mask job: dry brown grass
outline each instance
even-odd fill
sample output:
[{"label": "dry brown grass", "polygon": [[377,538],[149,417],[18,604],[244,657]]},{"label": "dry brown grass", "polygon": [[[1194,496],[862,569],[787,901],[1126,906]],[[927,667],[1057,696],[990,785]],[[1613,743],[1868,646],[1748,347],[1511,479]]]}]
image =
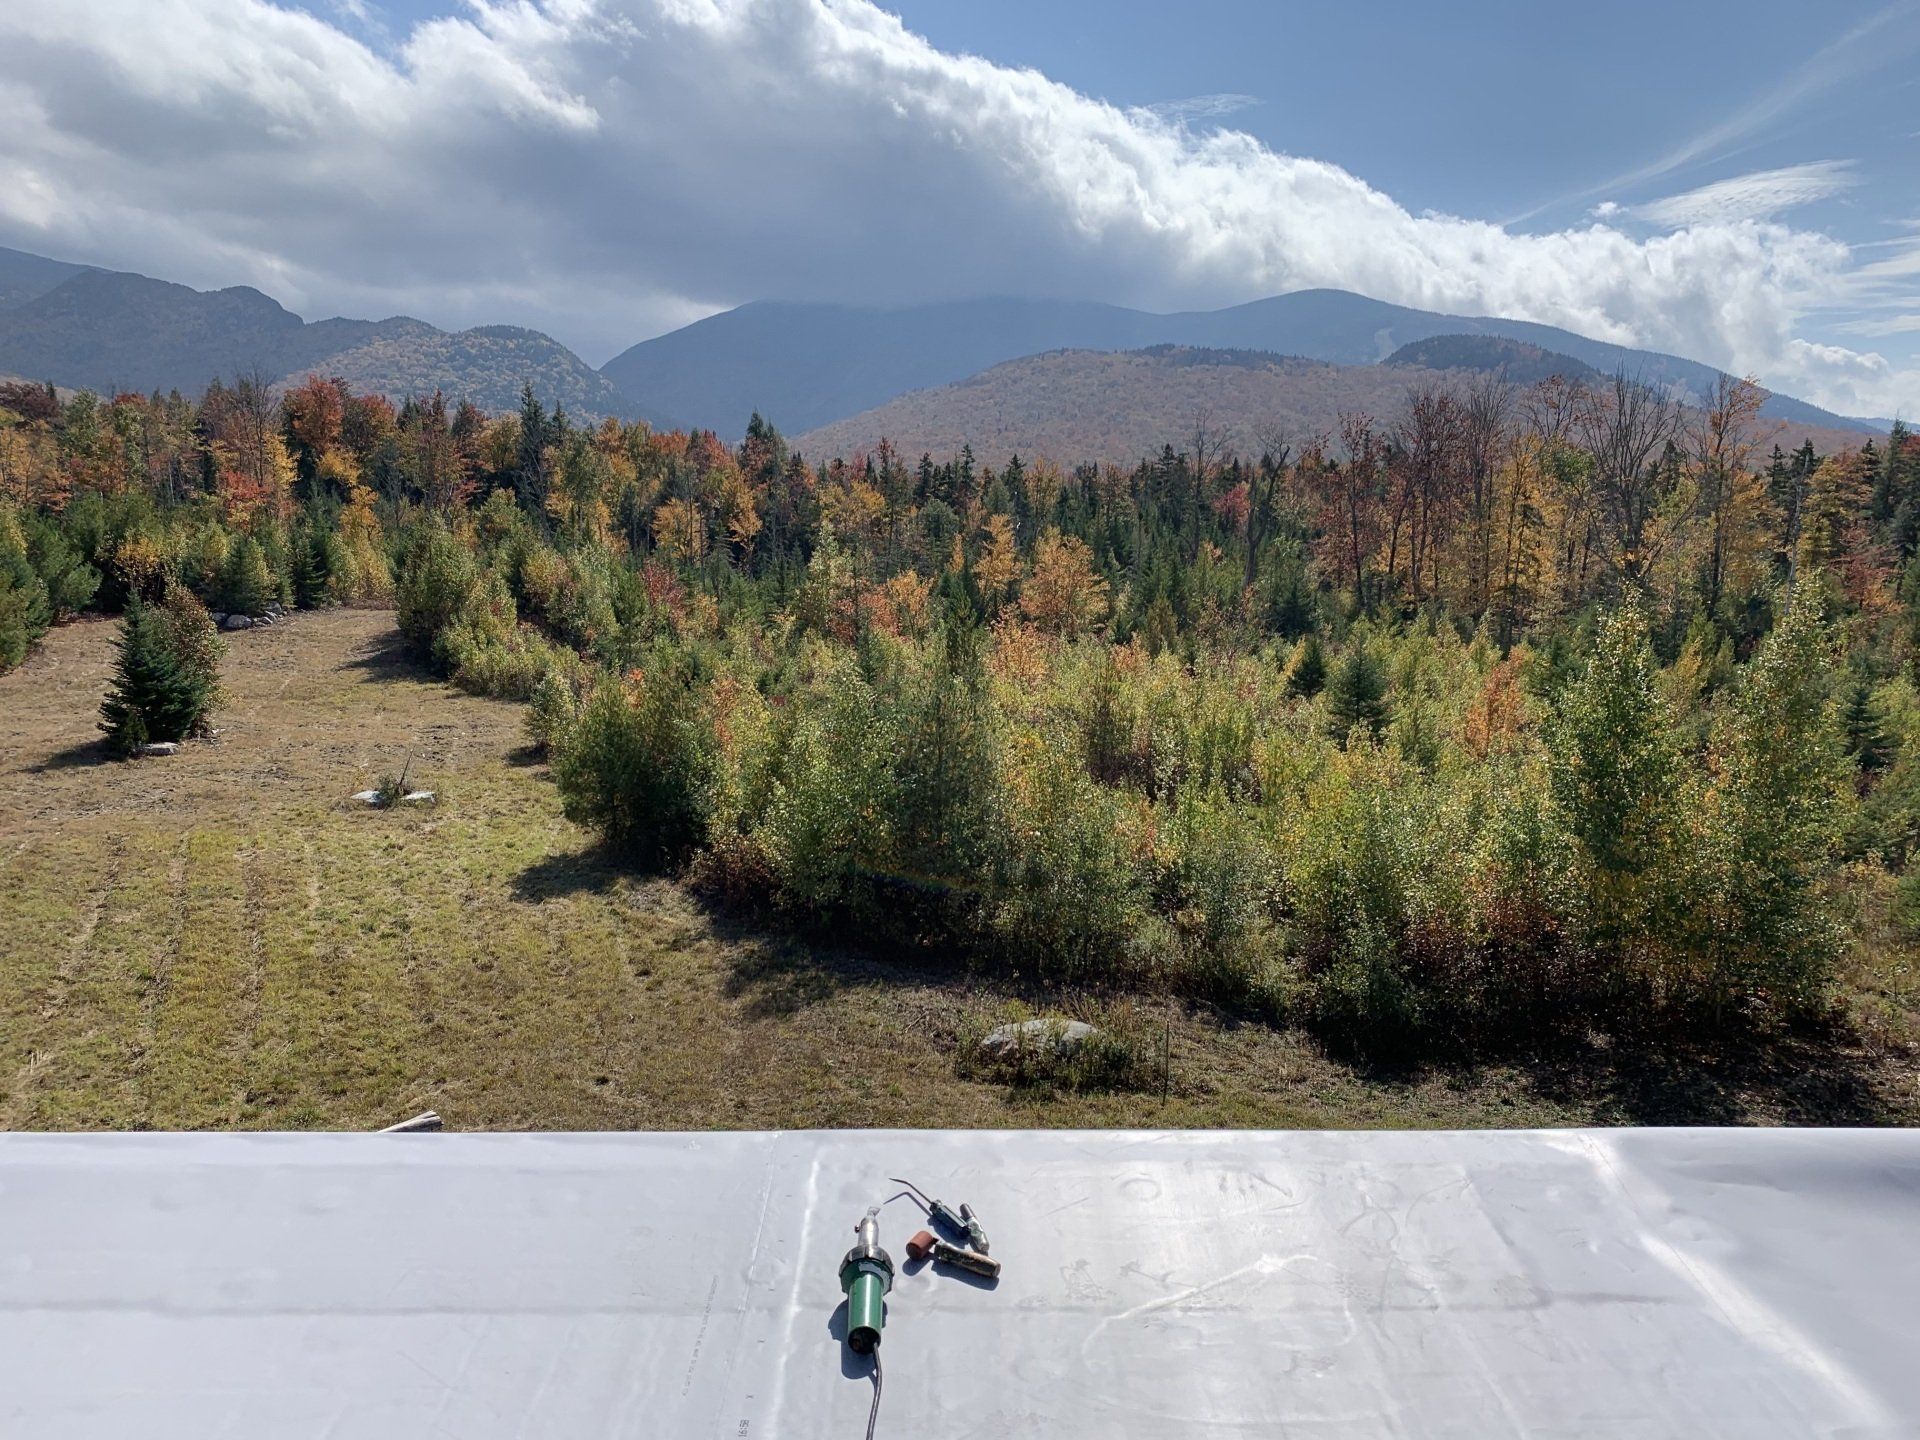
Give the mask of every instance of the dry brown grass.
[{"label": "dry brown grass", "polygon": [[[1530,1064],[1381,1075],[1338,1063],[1301,1035],[1183,1012],[1171,1029],[1171,1093],[1018,1091],[956,1074],[960,1036],[1017,1002],[1048,1009],[1081,1002],[779,938],[710,914],[673,882],[622,875],[563,817],[545,771],[521,751],[521,706],[469,697],[424,677],[399,657],[388,614],[340,610],[232,638],[218,742],[185,746],[176,758],[116,764],[91,742],[115,627],[106,621],[66,626],[0,687],[0,1123],[13,1127],[372,1127],[433,1106],[458,1128],[631,1128],[1064,1125],[1545,1125],[1627,1120],[1914,1120],[1920,1099],[1907,1051],[1823,1039],[1732,1056],[1607,1047]],[[442,793],[437,809],[374,813],[346,797],[412,757],[413,779]]]}]

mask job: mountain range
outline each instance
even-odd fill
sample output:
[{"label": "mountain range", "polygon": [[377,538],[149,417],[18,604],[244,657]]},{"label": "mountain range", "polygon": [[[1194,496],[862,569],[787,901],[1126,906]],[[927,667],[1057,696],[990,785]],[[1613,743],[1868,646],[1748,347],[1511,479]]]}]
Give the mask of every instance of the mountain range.
[{"label": "mountain range", "polygon": [[[1563,329],[1523,321],[1445,315],[1393,305],[1348,292],[1322,289],[1296,292],[1222,310],[1158,314],[1096,303],[994,299],[892,308],[776,303],[750,303],[632,347],[601,368],[627,394],[647,396],[659,408],[724,433],[755,409],[786,431],[811,431],[916,389],[949,384],[1006,361],[1051,350],[1125,351],[1166,344],[1195,348],[1253,350],[1348,366],[1376,365],[1407,344],[1445,335],[1487,336],[1522,342],[1609,374],[1619,369],[1696,402],[1708,393],[1721,372],[1699,362],[1588,339]],[[1870,434],[1876,428],[1787,396],[1771,395],[1764,414],[1796,424]]]},{"label": "mountain range", "polygon": [[523,383],[530,381],[548,404],[558,403],[577,416],[664,419],[623,396],[611,382],[555,339],[532,330],[496,325],[451,333],[409,316],[370,321],[337,318],[308,323],[259,290],[241,286],[206,292],[140,275],[72,266],[15,251],[0,251],[0,371],[105,393],[178,389],[195,394],[214,378],[256,373],[275,384],[296,383],[311,371],[344,377],[357,389],[400,398],[441,390],[492,411],[516,407]]},{"label": "mountain range", "polygon": [[[754,302],[632,346],[597,370],[553,337],[513,326],[486,326],[452,333],[411,317],[306,321],[255,288],[240,286],[210,291],[0,248],[0,372],[100,391],[200,390],[215,377],[252,373],[285,385],[317,371],[398,399],[439,389],[497,412],[517,405],[523,383],[582,420],[613,416],[739,435],[755,410],[786,432],[821,436],[913,393],[952,385],[1012,361],[1059,351],[1124,353],[1165,345],[1184,351],[1241,351],[1347,368],[1500,370],[1522,383],[1540,375],[1627,372],[1691,401],[1705,396],[1720,372],[1693,360],[1618,346],[1533,322],[1428,313],[1332,289],[1303,291],[1220,310],[1159,314],[1100,303],[996,298],[896,307]],[[1763,414],[1805,429],[1859,437],[1885,429],[1775,393]],[[1027,379],[1065,374],[1057,363],[1033,368]],[[1304,378],[1321,372],[1283,366],[1269,373]],[[1340,382],[1364,392],[1381,376]]]}]

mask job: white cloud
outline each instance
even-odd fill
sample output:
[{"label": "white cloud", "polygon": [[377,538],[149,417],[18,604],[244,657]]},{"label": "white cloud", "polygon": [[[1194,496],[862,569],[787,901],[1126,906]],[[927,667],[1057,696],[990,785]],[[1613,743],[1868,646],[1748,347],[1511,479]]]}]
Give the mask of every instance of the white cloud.
[{"label": "white cloud", "polygon": [[1624,213],[1667,227],[1714,224],[1768,218],[1787,210],[1836,196],[1860,183],[1852,161],[1820,161],[1732,176],[1682,193],[1633,206]]},{"label": "white cloud", "polygon": [[1883,411],[1920,386],[1879,359],[1798,340],[1800,317],[1840,292],[1852,262],[1844,245],[1752,214],[1699,220],[1671,233],[1637,239],[1604,222],[1542,235],[1406,208],[1338,166],[1274,152],[1235,130],[1189,126],[1186,112],[1123,111],[1029,71],[941,52],[862,0],[476,0],[467,16],[429,21],[379,53],[324,20],[250,0],[64,0],[60,5],[0,6],[0,238],[16,244],[203,284],[254,283],[307,314],[412,312],[441,323],[519,322],[547,328],[594,358],[704,311],[760,297],[899,301],[996,293],[1082,297],[1167,307],[1225,304],[1304,286],[1337,286],[1425,308],[1519,316],[1701,358],[1817,398]]},{"label": "white cloud", "polygon": [[1920,333],[1920,314],[1900,314],[1881,319],[1860,319],[1842,323],[1835,327],[1848,333],[1866,336],[1886,336],[1908,333]]},{"label": "white cloud", "polygon": [[1159,119],[1191,123],[1217,119],[1236,112],[1261,105],[1262,101],[1256,96],[1228,92],[1194,96],[1183,99],[1161,102],[1143,108],[1147,113]]}]

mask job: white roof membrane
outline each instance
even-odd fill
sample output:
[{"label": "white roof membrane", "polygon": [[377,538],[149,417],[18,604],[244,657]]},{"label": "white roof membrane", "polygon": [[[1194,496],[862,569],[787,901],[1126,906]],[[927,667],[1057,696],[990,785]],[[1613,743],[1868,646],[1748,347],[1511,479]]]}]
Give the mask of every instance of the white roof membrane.
[{"label": "white roof membrane", "polygon": [[997,1285],[905,1263],[905,1241],[926,1219],[904,1198],[881,1210],[881,1240],[899,1268],[881,1349],[886,1376],[877,1437],[970,1437],[1856,1437],[1920,1433],[1920,1132],[1663,1130],[1546,1132],[863,1132],[590,1135],[0,1136],[0,1433],[36,1437],[772,1437],[861,1437],[871,1398],[868,1364],[841,1344],[837,1269],[861,1212],[896,1192],[895,1174],[978,1214],[1005,1269]]}]

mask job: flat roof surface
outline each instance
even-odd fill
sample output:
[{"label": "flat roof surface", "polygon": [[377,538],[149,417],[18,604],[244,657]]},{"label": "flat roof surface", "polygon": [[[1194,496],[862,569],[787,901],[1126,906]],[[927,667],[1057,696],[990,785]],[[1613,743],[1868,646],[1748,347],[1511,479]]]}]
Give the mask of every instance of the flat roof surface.
[{"label": "flat roof surface", "polygon": [[[1006,1270],[993,1288],[929,1268],[899,1275],[890,1303],[878,1437],[1742,1437],[1920,1435],[1920,1132],[1613,1130],[1554,1132],[848,1132],[588,1135],[157,1135],[0,1137],[0,1433],[40,1437],[787,1437],[861,1437],[872,1397],[866,1362],[841,1344],[837,1267],[863,1210],[895,1193],[894,1175],[977,1211]],[[897,1263],[923,1217],[902,1199],[881,1210],[881,1236]]]}]

